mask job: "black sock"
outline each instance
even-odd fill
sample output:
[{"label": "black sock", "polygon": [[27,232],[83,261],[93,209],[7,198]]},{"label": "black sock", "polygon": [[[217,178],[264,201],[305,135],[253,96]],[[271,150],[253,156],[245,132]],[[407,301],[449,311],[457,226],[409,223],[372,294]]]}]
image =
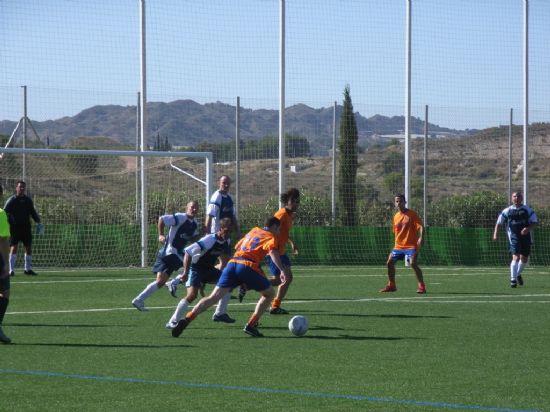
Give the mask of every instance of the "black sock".
[{"label": "black sock", "polygon": [[4,297],[0,297],[0,325],[1,325],[9,303],[9,299]]}]

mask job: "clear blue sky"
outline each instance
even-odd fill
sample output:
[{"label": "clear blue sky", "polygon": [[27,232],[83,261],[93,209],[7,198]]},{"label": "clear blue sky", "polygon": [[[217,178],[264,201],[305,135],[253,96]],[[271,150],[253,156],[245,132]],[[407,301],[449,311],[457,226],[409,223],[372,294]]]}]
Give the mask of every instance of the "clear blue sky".
[{"label": "clear blue sky", "polygon": [[[134,105],[140,87],[139,68],[139,0],[0,0],[0,120],[18,120],[22,114],[21,85],[27,85],[29,117],[40,121],[74,115],[88,107],[100,104]],[[167,101],[191,99],[202,103],[220,101],[234,105],[237,95],[245,108],[278,108],[279,78],[279,0],[147,0],[148,101]],[[522,98],[523,0],[413,0],[413,90],[412,94],[413,114],[423,118],[424,105],[430,105],[430,121],[446,127],[459,128],[478,128],[508,123],[509,108],[514,108],[516,123],[522,122]],[[344,86],[349,83],[355,110],[366,116],[381,114],[391,116],[404,114],[405,58],[405,0],[286,0],[286,104],[304,103],[315,108],[341,103]],[[530,121],[550,121],[550,0],[530,0]]]}]

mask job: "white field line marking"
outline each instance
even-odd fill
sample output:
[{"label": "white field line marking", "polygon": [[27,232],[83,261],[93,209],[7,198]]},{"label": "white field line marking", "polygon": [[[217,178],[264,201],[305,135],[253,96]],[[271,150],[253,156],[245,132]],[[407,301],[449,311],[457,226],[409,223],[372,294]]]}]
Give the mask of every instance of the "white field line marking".
[{"label": "white field line marking", "polygon": [[[446,304],[451,303],[469,303],[486,304],[503,303],[514,304],[518,303],[527,304],[532,304],[536,303],[543,304],[550,304],[550,300],[514,300],[520,298],[532,297],[539,298],[549,298],[550,294],[531,294],[514,296],[506,295],[485,295],[458,297],[451,299],[446,296],[433,297],[421,296],[417,297],[371,298],[349,299],[337,299],[301,300],[291,300],[285,301],[288,305],[320,303],[326,304],[331,303],[346,303],[355,302],[359,303],[368,302],[411,303],[428,303],[435,304],[442,303]],[[127,307],[60,310],[32,311],[10,312],[6,313],[10,315],[47,314],[72,313],[101,312],[126,311],[138,311],[130,305]],[[147,307],[147,311],[156,310],[174,309],[174,305],[169,306],[157,306]],[[256,306],[256,301],[248,303],[238,303],[230,304],[230,306]],[[497,298],[500,300],[493,300],[490,298]],[[474,300],[475,298],[487,300]]]}]

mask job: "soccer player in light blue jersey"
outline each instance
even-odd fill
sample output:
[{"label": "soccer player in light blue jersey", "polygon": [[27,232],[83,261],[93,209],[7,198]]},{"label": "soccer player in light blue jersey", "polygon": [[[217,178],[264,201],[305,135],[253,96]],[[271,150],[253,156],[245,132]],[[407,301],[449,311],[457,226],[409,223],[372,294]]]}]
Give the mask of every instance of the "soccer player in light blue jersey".
[{"label": "soccer player in light blue jersey", "polygon": [[[146,311],[144,301],[155,292],[159,289],[163,287],[173,272],[182,267],[184,249],[187,244],[196,240],[199,235],[198,225],[195,217],[199,207],[198,202],[192,201],[187,204],[185,213],[179,213],[163,215],[159,218],[157,226],[158,230],[158,240],[163,246],[159,252],[155,263],[152,269],[153,273],[156,273],[156,280],[146,286],[142,292],[132,300],[132,305],[141,311]],[[165,225],[170,227],[167,237],[164,233]]]},{"label": "soccer player in light blue jersey", "polygon": [[522,276],[523,270],[527,264],[531,249],[532,241],[532,230],[534,226],[538,224],[538,219],[534,211],[528,206],[523,204],[523,196],[520,190],[512,193],[512,204],[500,213],[496,222],[493,235],[493,240],[497,240],[498,229],[500,225],[506,225],[510,251],[512,258],[510,266],[510,286],[515,289],[519,283],[521,287],[524,283]]},{"label": "soccer player in light blue jersey", "polygon": [[207,211],[204,228],[204,233],[216,233],[219,229],[220,220],[224,218],[230,218],[232,221],[237,234],[237,238],[240,238],[240,231],[235,212],[233,197],[228,193],[231,185],[231,179],[226,175],[220,176],[218,190],[213,193],[208,206]]}]

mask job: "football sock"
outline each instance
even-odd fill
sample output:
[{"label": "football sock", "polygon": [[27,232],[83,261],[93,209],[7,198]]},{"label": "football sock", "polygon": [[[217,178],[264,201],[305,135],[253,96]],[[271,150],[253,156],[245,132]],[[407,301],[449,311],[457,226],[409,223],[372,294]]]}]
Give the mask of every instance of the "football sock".
[{"label": "football sock", "polygon": [[146,287],[135,299],[144,300],[146,299],[158,290],[158,286],[156,282],[157,281],[155,281],[146,286]]},{"label": "football sock", "polygon": [[510,265],[511,280],[514,281],[517,279],[518,269],[518,262],[513,260]]},{"label": "football sock", "polygon": [[254,314],[252,314],[247,323],[247,325],[256,326],[259,321],[259,317]]},{"label": "football sock", "polygon": [[228,293],[225,295],[220,299],[215,311],[214,315],[221,315],[227,313],[227,310],[229,302],[231,298],[231,295],[232,294]]},{"label": "football sock", "polygon": [[17,254],[10,254],[9,257],[9,265],[10,269],[9,270],[10,272],[14,272],[15,270],[17,258]]},{"label": "football sock", "polygon": [[185,317],[188,322],[189,322],[193,321],[196,317],[197,315],[195,314],[191,311],[187,313]]},{"label": "football sock", "polygon": [[0,325],[1,325],[5,314],[9,303],[9,299],[4,297],[0,297]]},{"label": "football sock", "polygon": [[182,317],[184,313],[187,309],[190,303],[188,302],[186,298],[182,299],[181,299],[177,306],[175,311],[172,316],[170,320],[170,322],[178,322]]},{"label": "football sock", "polygon": [[523,270],[527,265],[527,262],[524,262],[520,260],[518,264],[517,273],[518,276],[521,275],[521,274]]},{"label": "football sock", "polygon": [[29,255],[25,254],[24,257],[24,270],[27,271],[31,270],[32,266],[32,255]]},{"label": "football sock", "polygon": [[273,300],[271,304],[271,308],[279,308],[281,304],[281,300],[276,298],[274,299]]}]

